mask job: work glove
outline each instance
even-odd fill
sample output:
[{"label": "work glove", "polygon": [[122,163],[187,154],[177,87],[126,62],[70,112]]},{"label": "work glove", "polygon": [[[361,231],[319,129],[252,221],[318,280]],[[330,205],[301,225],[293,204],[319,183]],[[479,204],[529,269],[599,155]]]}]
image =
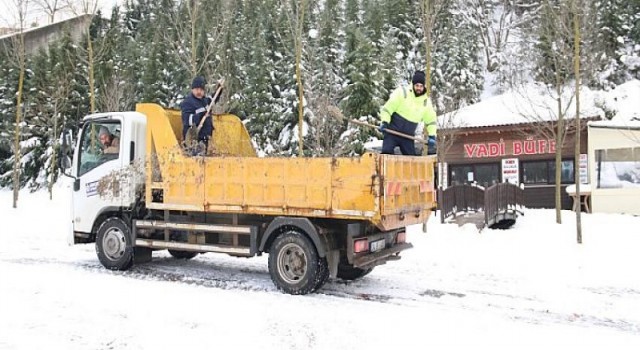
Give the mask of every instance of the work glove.
[{"label": "work glove", "polygon": [[378,128],[379,131],[383,133],[385,132],[388,127],[388,123],[386,122],[382,122]]},{"label": "work glove", "polygon": [[427,142],[427,153],[428,155],[432,155],[437,153],[436,142],[436,137],[434,136],[429,136]]},{"label": "work glove", "polygon": [[220,87],[220,92],[213,102],[215,104],[217,104],[221,98],[224,90],[224,85],[223,87],[224,81],[224,79],[220,79],[216,84],[211,95],[211,99],[213,100],[215,95],[215,93]]}]

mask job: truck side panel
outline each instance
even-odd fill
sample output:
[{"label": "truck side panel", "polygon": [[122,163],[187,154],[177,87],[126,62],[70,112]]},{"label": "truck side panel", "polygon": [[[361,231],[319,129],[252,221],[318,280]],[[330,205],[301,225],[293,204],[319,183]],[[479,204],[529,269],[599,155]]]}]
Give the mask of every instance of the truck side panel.
[{"label": "truck side panel", "polygon": [[[433,205],[433,157],[400,157],[367,153],[361,157],[339,158],[258,158],[247,149],[251,143],[245,128],[238,118],[230,115],[216,116],[216,129],[210,151],[215,157],[188,156],[180,146],[182,136],[173,129],[180,126],[177,111],[166,111],[157,105],[141,104],[137,109],[148,116],[147,139],[148,153],[151,158],[147,173],[147,207],[153,209],[186,210],[226,213],[240,213],[279,216],[293,216],[361,220],[370,221],[382,230],[390,230],[425,221]],[[394,187],[392,192],[387,188],[391,183]]]},{"label": "truck side panel", "polygon": [[205,203],[211,206],[237,206],[240,211],[250,207],[277,211],[296,210],[313,210],[328,211],[331,207],[331,160],[324,158],[263,158],[225,157],[207,157],[204,162],[206,170],[204,180],[206,184],[205,193]]}]

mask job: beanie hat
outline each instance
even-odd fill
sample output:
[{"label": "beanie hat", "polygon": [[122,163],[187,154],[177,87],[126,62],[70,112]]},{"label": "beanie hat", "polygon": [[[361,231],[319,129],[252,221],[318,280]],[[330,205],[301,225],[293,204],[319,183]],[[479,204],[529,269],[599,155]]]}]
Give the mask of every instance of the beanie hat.
[{"label": "beanie hat", "polygon": [[99,136],[106,135],[110,135],[110,133],[107,127],[103,126],[101,126],[99,130]]},{"label": "beanie hat", "polygon": [[192,83],[191,86],[192,89],[196,88],[200,88],[204,89],[206,84],[205,78],[201,76],[197,76],[199,77],[194,78]]},{"label": "beanie hat", "polygon": [[419,71],[419,70],[415,72],[412,78],[412,85],[419,84],[425,85],[426,81],[426,76],[424,72],[425,71]]}]

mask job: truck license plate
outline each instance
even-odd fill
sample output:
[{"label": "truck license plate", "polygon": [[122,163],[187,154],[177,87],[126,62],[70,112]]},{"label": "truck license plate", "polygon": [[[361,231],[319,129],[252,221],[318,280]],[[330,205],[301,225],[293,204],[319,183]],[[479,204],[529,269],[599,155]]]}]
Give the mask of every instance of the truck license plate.
[{"label": "truck license plate", "polygon": [[379,239],[381,240],[377,240],[370,243],[370,252],[375,252],[384,249],[386,244],[385,243],[385,239]]}]

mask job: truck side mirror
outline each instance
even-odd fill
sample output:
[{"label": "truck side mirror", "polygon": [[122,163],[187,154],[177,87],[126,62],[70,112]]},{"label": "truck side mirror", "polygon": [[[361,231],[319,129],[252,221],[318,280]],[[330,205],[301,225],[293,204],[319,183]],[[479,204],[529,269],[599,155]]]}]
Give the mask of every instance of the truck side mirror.
[{"label": "truck side mirror", "polygon": [[60,160],[59,167],[65,171],[65,172],[70,169],[72,165],[71,158],[67,155],[62,152],[61,153],[59,159]]},{"label": "truck side mirror", "polygon": [[58,161],[58,165],[61,170],[62,168],[62,174],[66,176],[71,177],[67,172],[72,166],[72,162],[70,154],[71,153],[70,146],[71,140],[69,132],[64,132],[62,136],[62,141],[59,152]]}]

